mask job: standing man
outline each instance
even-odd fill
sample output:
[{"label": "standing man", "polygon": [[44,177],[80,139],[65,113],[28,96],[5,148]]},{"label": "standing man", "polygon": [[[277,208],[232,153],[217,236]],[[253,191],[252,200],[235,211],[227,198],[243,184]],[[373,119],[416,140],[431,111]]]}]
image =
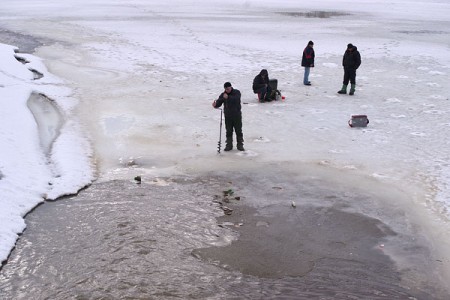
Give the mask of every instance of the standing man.
[{"label": "standing man", "polygon": [[212,106],[215,108],[221,107],[222,103],[224,105],[225,125],[226,129],[226,145],[223,151],[229,151],[233,149],[233,130],[235,131],[237,140],[237,149],[240,151],[245,151],[243,144],[242,122],[241,105],[241,94],[239,90],[233,88],[230,82],[226,82],[224,85],[224,92],[220,94],[217,100],[213,101]]},{"label": "standing man", "polygon": [[356,46],[349,44],[347,45],[347,49],[344,54],[342,64],[344,68],[344,76],[342,89],[337,92],[340,94],[347,94],[347,87],[350,80],[351,86],[350,90],[349,95],[354,95],[356,84],[356,71],[359,67],[361,63],[361,58]]},{"label": "standing man", "polygon": [[268,72],[266,69],[262,69],[258,75],[256,75],[253,81],[252,87],[254,94],[258,94],[258,98],[260,102],[271,101],[274,99],[271,99],[272,90],[269,83],[269,77]]},{"label": "standing man", "polygon": [[305,68],[304,73],[304,77],[303,81],[304,85],[310,86],[312,84],[309,80],[310,68],[314,67],[314,63],[315,53],[313,48],[314,44],[313,41],[309,41],[306,47],[303,52],[301,66]]}]

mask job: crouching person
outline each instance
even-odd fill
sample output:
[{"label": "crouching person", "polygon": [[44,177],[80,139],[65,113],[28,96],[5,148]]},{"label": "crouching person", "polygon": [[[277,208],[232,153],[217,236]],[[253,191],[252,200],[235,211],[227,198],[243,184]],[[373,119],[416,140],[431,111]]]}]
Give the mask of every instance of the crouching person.
[{"label": "crouching person", "polygon": [[258,100],[261,102],[270,101],[274,100],[271,98],[272,90],[272,89],[269,83],[269,77],[268,72],[266,69],[262,69],[258,75],[254,78],[252,87],[255,94],[258,94]]},{"label": "crouching person", "polygon": [[241,103],[241,94],[239,90],[233,88],[230,82],[226,82],[224,85],[224,92],[220,94],[218,99],[213,102],[212,105],[214,108],[218,108],[224,105],[225,124],[226,130],[226,145],[223,151],[229,151],[233,149],[233,130],[236,134],[237,144],[237,149],[240,151],[245,151],[243,144],[242,122]]}]

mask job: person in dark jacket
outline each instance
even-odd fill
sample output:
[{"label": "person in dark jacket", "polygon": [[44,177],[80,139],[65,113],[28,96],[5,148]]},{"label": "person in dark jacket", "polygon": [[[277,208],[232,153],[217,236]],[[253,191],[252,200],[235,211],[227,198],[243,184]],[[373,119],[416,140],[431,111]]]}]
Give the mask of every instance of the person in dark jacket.
[{"label": "person in dark jacket", "polygon": [[344,54],[342,64],[344,68],[344,76],[342,89],[337,92],[340,94],[347,94],[347,87],[350,80],[351,86],[350,90],[349,95],[354,95],[356,84],[356,71],[361,64],[361,57],[357,47],[351,44],[347,44],[347,49]]},{"label": "person in dark jacket", "polygon": [[244,138],[243,140],[242,125],[241,100],[241,94],[239,90],[233,88],[230,82],[226,82],[224,85],[224,92],[220,94],[217,100],[213,101],[212,105],[214,108],[218,108],[224,105],[225,124],[226,130],[226,145],[223,151],[229,151],[233,149],[233,130],[235,131],[237,140],[237,149],[240,151],[245,151],[243,146]]},{"label": "person in dark jacket", "polygon": [[306,47],[303,52],[301,66],[305,68],[304,73],[304,77],[303,81],[304,85],[311,85],[311,83],[309,80],[310,68],[314,67],[314,65],[315,53],[313,48],[314,44],[312,41],[309,41]]},{"label": "person in dark jacket", "polygon": [[262,69],[258,75],[254,78],[252,87],[254,94],[258,94],[258,98],[260,102],[270,101],[274,100],[271,97],[272,92],[272,88],[271,87],[270,88],[268,71],[266,69]]}]

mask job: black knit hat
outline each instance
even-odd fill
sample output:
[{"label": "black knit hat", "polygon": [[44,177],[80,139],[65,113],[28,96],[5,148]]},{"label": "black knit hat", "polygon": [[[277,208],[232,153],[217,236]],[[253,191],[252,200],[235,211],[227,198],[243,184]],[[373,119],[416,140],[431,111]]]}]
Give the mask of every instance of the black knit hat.
[{"label": "black knit hat", "polygon": [[309,40],[308,45],[314,45],[314,42],[312,41],[310,41]]},{"label": "black knit hat", "polygon": [[347,46],[347,49],[352,48],[353,48],[353,46],[350,42]]},{"label": "black knit hat", "polygon": [[230,82],[225,82],[224,84],[224,88],[231,87],[232,86]]}]

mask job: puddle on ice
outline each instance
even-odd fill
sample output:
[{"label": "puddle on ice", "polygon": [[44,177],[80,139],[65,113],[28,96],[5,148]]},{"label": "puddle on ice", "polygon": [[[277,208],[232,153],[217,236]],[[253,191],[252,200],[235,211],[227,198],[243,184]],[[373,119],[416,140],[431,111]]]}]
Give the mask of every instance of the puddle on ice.
[{"label": "puddle on ice", "polygon": [[12,31],[5,29],[0,28],[0,41],[7,44],[14,45],[18,47],[20,52],[25,53],[32,53],[38,47],[46,43],[49,43],[49,39],[37,38],[35,36],[27,35],[17,32]]},{"label": "puddle on ice", "polygon": [[49,98],[42,94],[32,93],[27,103],[28,107],[33,114],[34,117],[38,126],[39,133],[41,144],[46,154],[50,153],[52,144],[59,134],[63,121],[61,114],[55,105]]},{"label": "puddle on ice", "polygon": [[[141,184],[136,183],[128,172],[128,180],[116,180],[95,183],[75,196],[42,205],[27,217],[27,228],[0,274],[0,289],[4,298],[14,298],[18,295],[24,299],[39,295],[40,299],[89,298],[182,298],[207,299],[298,297],[338,297],[343,294],[353,297],[375,298],[382,294],[392,298],[415,297],[419,299],[439,298],[440,288],[425,237],[412,223],[399,195],[387,187],[374,186],[374,179],[322,173],[317,167],[270,164],[241,170],[232,169],[189,176],[184,175],[163,177],[143,176]],[[396,265],[396,256],[404,258]],[[356,181],[359,187],[350,187]]]}]

